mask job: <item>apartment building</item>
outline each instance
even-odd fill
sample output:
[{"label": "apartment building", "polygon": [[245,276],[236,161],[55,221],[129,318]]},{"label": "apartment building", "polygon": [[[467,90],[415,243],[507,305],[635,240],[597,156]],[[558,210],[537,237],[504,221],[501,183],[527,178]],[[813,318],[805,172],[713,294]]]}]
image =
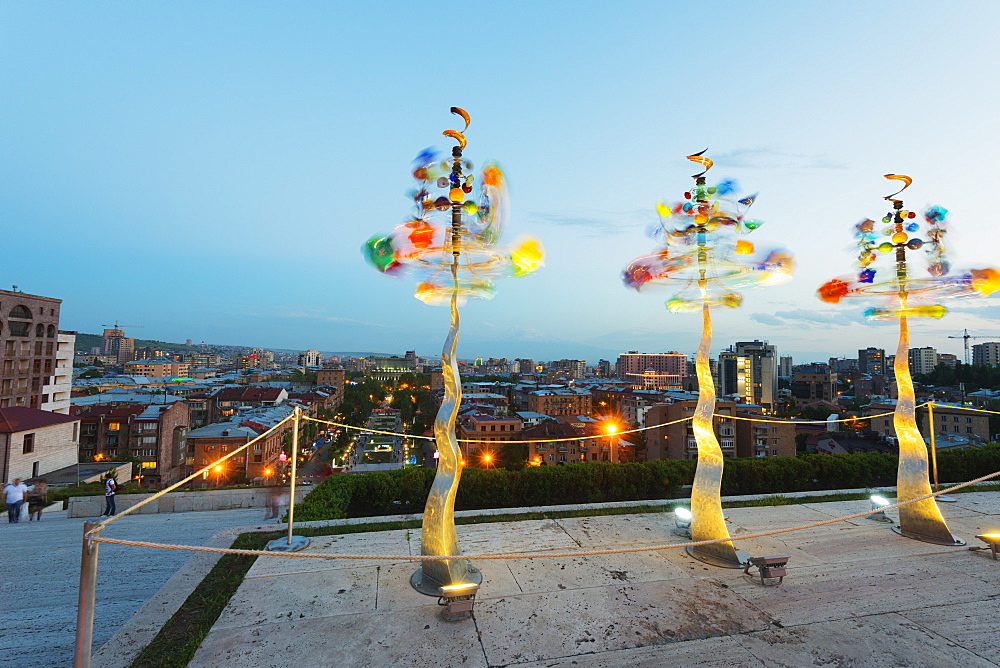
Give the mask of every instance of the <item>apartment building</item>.
[{"label": "apartment building", "polygon": [[[187,436],[187,448],[189,472],[217,462],[224,456],[261,435],[287,417],[294,408],[284,405],[251,410],[226,422],[212,424],[190,431]],[[245,450],[223,462],[219,462],[220,471],[212,470],[203,481],[204,486],[226,485],[260,478],[265,480],[272,479],[279,474],[287,462],[280,462],[282,451],[289,457],[292,451],[284,449],[286,438],[292,428],[291,423],[287,422]]]},{"label": "apartment building", "polygon": [[62,300],[17,292],[0,290],[0,408],[20,406],[37,409],[52,401],[47,386],[56,369],[59,311]]},{"label": "apartment building", "polygon": [[803,406],[821,401],[836,403],[837,395],[838,374],[830,370],[826,365],[815,364],[813,365],[803,365],[793,372],[791,387],[791,391],[797,407]]},{"label": "apartment building", "polygon": [[885,375],[887,367],[886,364],[886,357],[884,349],[879,349],[872,346],[867,348],[858,350],[858,369],[861,373],[873,375]]},{"label": "apartment building", "polygon": [[[729,401],[718,401],[715,409],[714,432],[725,457],[795,456],[795,428],[793,422],[780,420],[749,411],[745,405]],[[693,417],[697,402],[691,400],[657,405],[651,408],[646,416],[646,424],[665,425],[649,429],[646,433],[646,459],[697,459],[697,446],[691,420],[684,419]]]},{"label": "apartment building", "polygon": [[1000,366],[1000,343],[996,342],[985,342],[987,343],[976,344],[972,345],[972,364],[981,365]]},{"label": "apartment building", "polygon": [[186,456],[186,437],[190,424],[190,408],[182,400],[169,403],[126,404],[115,406],[104,404],[73,406],[71,414],[80,421],[80,457],[86,460],[96,459],[123,460],[130,457],[139,461],[139,472],[143,477],[143,483],[155,487],[168,484],[182,477]]},{"label": "apartment building", "polygon": [[57,335],[57,343],[54,369],[53,374],[46,383],[41,399],[41,410],[68,415],[70,411],[72,387],[72,370],[74,358],[74,349],[77,332],[58,330]]},{"label": "apartment building", "polygon": [[938,354],[935,348],[931,347],[924,347],[922,348],[910,348],[908,352],[910,369],[911,374],[928,374],[933,372],[938,362]]},{"label": "apartment building", "polygon": [[217,422],[253,408],[274,407],[286,401],[288,397],[288,392],[281,388],[236,386],[218,389],[210,395],[210,417],[212,422]]},{"label": "apartment building", "polygon": [[717,369],[718,385],[717,390],[719,395],[734,395],[740,397],[743,403],[759,405],[768,410],[773,410],[777,399],[778,381],[778,355],[776,346],[756,340],[748,342],[738,342],[719,355]]},{"label": "apartment building", "polygon": [[531,465],[556,465],[577,462],[620,462],[619,437],[602,432],[600,423],[583,421],[575,419],[569,422],[548,421],[522,430],[522,438],[528,442],[528,460]]},{"label": "apartment building", "polygon": [[[934,433],[940,437],[947,437],[967,439],[971,442],[986,442],[990,440],[989,419],[988,414],[966,410],[959,406],[935,403],[933,408],[934,426]],[[888,437],[896,437],[893,416],[896,404],[879,403],[862,407],[863,416],[880,416],[870,420],[870,429]],[[925,408],[917,411],[918,427],[925,438],[930,436],[927,428],[928,412]]]},{"label": "apartment building", "polygon": [[[505,441],[521,440],[523,422],[519,417],[499,417],[479,412],[462,416],[457,422],[457,436],[463,457],[467,462],[480,461],[484,454],[493,454],[502,449]],[[475,440],[475,443],[469,443],[468,440]]]},{"label": "apartment building", "polygon": [[568,387],[566,388],[544,389],[527,392],[527,410],[552,416],[565,415],[590,415],[592,411],[592,394],[587,390],[576,388]]},{"label": "apartment building", "polygon": [[132,361],[124,363],[124,373],[127,375],[140,375],[150,377],[182,377],[188,374],[189,364],[175,362],[166,358],[158,357],[159,358],[145,359]]},{"label": "apartment building", "polygon": [[633,389],[643,389],[650,390],[670,388],[682,388],[687,377],[688,371],[688,363],[687,356],[677,352],[657,353],[640,353],[636,351],[629,352],[619,355],[616,366],[619,379],[630,383]]}]

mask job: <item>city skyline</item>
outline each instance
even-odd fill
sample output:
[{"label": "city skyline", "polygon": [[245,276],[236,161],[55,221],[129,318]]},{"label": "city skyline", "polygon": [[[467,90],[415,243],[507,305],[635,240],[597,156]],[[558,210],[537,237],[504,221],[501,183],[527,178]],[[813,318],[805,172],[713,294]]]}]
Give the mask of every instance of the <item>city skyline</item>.
[{"label": "city skyline", "polygon": [[[465,305],[458,356],[604,360],[627,350],[694,353],[699,318],[665,312],[667,293],[639,295],[623,287],[618,276],[629,259],[654,249],[644,230],[655,221],[655,204],[680,200],[694,170],[684,156],[708,147],[713,180],[735,177],[743,193],[760,192],[753,214],[766,222],[753,240],[760,248],[783,247],[795,253],[799,270],[788,284],[746,294],[743,308],[716,313],[714,355],[735,341],[766,340],[799,362],[851,356],[869,346],[895,351],[894,326],[864,321],[862,303],[829,306],[813,297],[821,282],[852,271],[852,225],[885,213],[886,172],[913,176],[905,201],[915,211],[936,203],[951,210],[950,256],[956,269],[993,264],[991,216],[978,201],[1000,142],[990,115],[1000,83],[979,73],[976,63],[996,62],[1000,49],[989,32],[1000,12],[992,3],[972,3],[961,13],[928,1],[897,7],[846,3],[835,8],[778,2],[764,10],[729,2],[692,7],[639,1],[620,8],[584,2],[568,12],[557,4],[462,8],[453,29],[432,22],[425,10],[410,5],[277,7],[180,3],[163,6],[55,6],[9,3],[0,8],[5,88],[13,93],[1,111],[0,206],[9,252],[0,271],[0,287],[63,299],[62,328],[95,333],[116,319],[145,326],[132,337],[302,350],[441,351],[448,312],[413,300],[413,282],[386,280],[364,264],[362,242],[406,217],[410,159],[426,146],[447,147],[441,131],[455,127],[449,106],[463,106],[472,116],[466,155],[478,167],[493,157],[505,167],[512,187],[508,243],[530,233],[545,244],[548,264],[535,276],[500,282],[495,300]],[[963,356],[962,341],[948,335],[1000,333],[993,299],[958,304],[944,320],[913,322],[913,345]]]}]

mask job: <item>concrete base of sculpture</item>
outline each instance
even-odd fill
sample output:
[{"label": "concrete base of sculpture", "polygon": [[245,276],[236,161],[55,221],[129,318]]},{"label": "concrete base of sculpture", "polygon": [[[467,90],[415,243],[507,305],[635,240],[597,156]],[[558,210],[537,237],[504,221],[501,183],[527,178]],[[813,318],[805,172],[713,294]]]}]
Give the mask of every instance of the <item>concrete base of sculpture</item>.
[{"label": "concrete base of sculpture", "polygon": [[[709,545],[700,547],[696,546],[684,548],[688,555],[704,563],[723,568],[742,569],[752,556],[748,553],[740,549],[728,550],[722,553],[705,549],[713,546]],[[730,554],[735,552],[735,559]],[[729,551],[730,555],[725,554]]]},{"label": "concrete base of sculpture", "polygon": [[965,541],[956,537],[951,534],[951,540],[936,536],[930,536],[904,530],[900,525],[895,525],[891,527],[893,531],[905,537],[912,539],[934,544],[948,546],[962,546],[967,545]]},{"label": "concrete base of sculpture", "polygon": [[[441,587],[447,584],[458,584],[456,583],[445,583],[439,582],[430,576],[424,573],[423,568],[419,568],[410,578],[411,586],[420,593],[429,596],[440,597],[443,593]],[[481,585],[483,581],[483,574],[477,569],[470,566],[465,573],[464,582],[472,584]]]}]

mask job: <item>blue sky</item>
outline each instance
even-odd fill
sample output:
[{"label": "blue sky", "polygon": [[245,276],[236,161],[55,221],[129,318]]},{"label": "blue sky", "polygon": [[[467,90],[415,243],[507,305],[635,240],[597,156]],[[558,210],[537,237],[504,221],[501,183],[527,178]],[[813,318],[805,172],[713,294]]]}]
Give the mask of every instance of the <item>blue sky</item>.
[{"label": "blue sky", "polygon": [[[700,319],[665,312],[665,294],[626,291],[618,277],[626,262],[653,249],[645,231],[658,200],[675,201],[690,184],[688,154],[709,147],[715,178],[735,177],[745,192],[761,191],[753,213],[767,223],[750,239],[796,253],[799,269],[793,282],[747,292],[742,309],[717,314],[715,351],[737,340],[765,338],[798,361],[855,355],[859,346],[895,347],[895,328],[863,321],[864,302],[827,306],[814,297],[818,284],[852,270],[852,227],[860,218],[883,215],[887,172],[909,173],[908,208],[939,204],[951,210],[950,256],[956,268],[999,264],[995,188],[1000,132],[997,124],[1000,5],[993,2],[941,3],[664,2],[432,3],[2,3],[0,9],[0,213],[4,248],[0,286],[64,299],[62,326],[92,333],[113,320],[145,326],[136,337],[301,349],[440,352],[448,311],[413,299],[413,283],[381,276],[363,262],[359,246],[374,233],[389,231],[409,214],[410,161],[421,148],[451,144],[439,132],[456,127],[448,107],[460,105],[473,115],[466,156],[478,165],[495,158],[506,168],[512,192],[508,240],[531,233],[545,243],[548,265],[536,276],[502,281],[495,299],[464,307],[460,356],[606,359],[625,350],[694,352]],[[960,354],[961,342],[948,334],[1000,334],[998,298],[959,304],[942,321],[915,323],[912,344]]]}]

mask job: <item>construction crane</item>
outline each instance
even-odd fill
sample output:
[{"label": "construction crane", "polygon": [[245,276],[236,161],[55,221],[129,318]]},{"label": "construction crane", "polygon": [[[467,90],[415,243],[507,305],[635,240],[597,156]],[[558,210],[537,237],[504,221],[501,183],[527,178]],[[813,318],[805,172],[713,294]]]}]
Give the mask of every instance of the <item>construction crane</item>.
[{"label": "construction crane", "polygon": [[963,329],[963,335],[959,336],[948,336],[948,338],[957,339],[964,339],[964,362],[966,365],[970,365],[970,352],[969,339],[1000,339],[1000,335],[977,336],[973,336],[968,333],[967,329]]},{"label": "construction crane", "polygon": [[122,331],[122,328],[126,327],[135,328],[144,328],[144,326],[133,325],[121,324],[120,325],[116,318],[114,325],[102,325],[102,327],[107,328],[112,328],[115,330]]}]

